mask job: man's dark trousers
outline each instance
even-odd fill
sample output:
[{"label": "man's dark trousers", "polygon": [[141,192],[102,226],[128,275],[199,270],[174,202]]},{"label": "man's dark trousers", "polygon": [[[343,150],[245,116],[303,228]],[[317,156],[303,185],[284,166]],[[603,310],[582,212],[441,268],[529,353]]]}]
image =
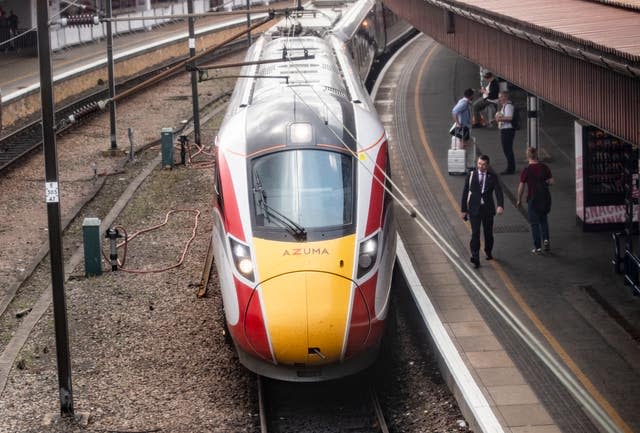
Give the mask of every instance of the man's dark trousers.
[{"label": "man's dark trousers", "polygon": [[507,167],[506,172],[510,173],[514,173],[516,168],[515,161],[514,150],[513,150],[515,134],[515,129],[511,128],[501,129],[500,131],[501,141],[503,152],[507,161]]},{"label": "man's dark trousers", "polygon": [[480,243],[480,228],[482,224],[485,246],[485,253],[489,256],[491,256],[494,242],[493,231],[493,224],[494,216],[492,213],[492,209],[488,206],[484,204],[480,206],[480,211],[478,215],[469,215],[469,218],[472,230],[472,234],[470,244],[470,249],[472,257],[477,258],[479,257]]}]

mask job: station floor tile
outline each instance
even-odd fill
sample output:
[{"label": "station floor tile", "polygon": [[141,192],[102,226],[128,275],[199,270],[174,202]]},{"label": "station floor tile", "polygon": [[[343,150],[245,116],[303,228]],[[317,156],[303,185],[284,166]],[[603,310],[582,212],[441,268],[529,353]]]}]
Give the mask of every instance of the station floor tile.
[{"label": "station floor tile", "polygon": [[519,385],[514,385],[492,386],[486,387],[492,396],[497,405],[501,406],[504,405],[519,405],[536,404],[540,402],[535,394],[527,384],[523,384]]},{"label": "station floor tile", "polygon": [[504,350],[499,350],[495,351],[469,352],[465,353],[471,364],[475,369],[482,368],[511,367],[514,367],[513,362]]},{"label": "station floor tile", "polygon": [[440,296],[433,296],[433,302],[437,305],[440,310],[463,309],[474,305],[470,298],[465,295],[459,295],[447,293]]},{"label": "station floor tile", "polygon": [[479,321],[483,318],[475,307],[466,307],[468,308],[456,309],[447,309],[441,311],[441,319],[446,322],[450,323],[467,322]]},{"label": "station floor tile", "polygon": [[561,433],[561,431],[556,425],[550,424],[552,425],[533,425],[514,427],[510,428],[512,433]]},{"label": "station floor tile", "polygon": [[468,296],[467,292],[460,282],[450,284],[442,285],[435,285],[427,284],[427,287],[431,295],[436,297],[447,296]]},{"label": "station floor tile", "polygon": [[484,368],[476,369],[475,371],[484,385],[489,386],[516,385],[523,385],[527,383],[524,378],[517,368],[513,367],[498,367],[494,368]]},{"label": "station floor tile", "polygon": [[510,428],[521,427],[546,426],[548,427],[552,425],[557,428],[553,423],[553,419],[551,417],[541,404],[523,404],[519,405],[502,405],[498,406],[498,409],[502,415],[505,422]]},{"label": "station floor tile", "polygon": [[449,324],[452,331],[455,337],[466,337],[488,335],[492,335],[492,332],[484,321],[477,321],[475,322],[463,322],[453,323]]},{"label": "station floor tile", "polygon": [[464,337],[460,337],[456,339],[461,348],[466,352],[472,352],[493,351],[502,350],[503,348],[497,339],[492,335],[480,335],[482,336]]}]

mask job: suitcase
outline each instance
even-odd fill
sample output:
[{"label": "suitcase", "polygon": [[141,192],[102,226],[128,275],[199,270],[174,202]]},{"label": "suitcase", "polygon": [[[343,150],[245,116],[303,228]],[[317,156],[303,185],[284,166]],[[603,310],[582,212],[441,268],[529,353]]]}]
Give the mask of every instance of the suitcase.
[{"label": "suitcase", "polygon": [[466,168],[467,164],[467,157],[465,149],[448,149],[448,175],[461,174],[465,174],[467,170]]},{"label": "suitcase", "polygon": [[475,166],[476,153],[475,138],[472,137],[469,141],[466,149],[462,148],[460,139],[452,137],[451,147],[448,151],[448,171],[449,175],[460,174],[466,174],[469,169],[473,169]]}]

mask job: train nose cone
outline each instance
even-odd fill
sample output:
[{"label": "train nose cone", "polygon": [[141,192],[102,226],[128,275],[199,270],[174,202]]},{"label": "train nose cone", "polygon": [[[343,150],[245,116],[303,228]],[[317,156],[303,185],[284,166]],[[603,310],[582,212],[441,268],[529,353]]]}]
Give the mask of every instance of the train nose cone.
[{"label": "train nose cone", "polygon": [[276,361],[281,364],[310,366],[336,362],[340,360],[347,328],[352,285],[352,281],[341,276],[320,272],[295,272],[281,275],[260,284],[260,298],[264,309],[265,321]]}]

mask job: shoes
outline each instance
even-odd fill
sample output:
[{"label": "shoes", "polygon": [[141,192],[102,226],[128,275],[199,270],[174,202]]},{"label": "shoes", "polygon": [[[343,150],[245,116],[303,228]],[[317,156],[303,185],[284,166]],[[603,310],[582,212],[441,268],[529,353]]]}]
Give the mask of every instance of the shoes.
[{"label": "shoes", "polygon": [[500,175],[511,175],[515,174],[515,170],[513,171],[506,170],[502,172],[500,172]]},{"label": "shoes", "polygon": [[473,257],[473,256],[470,258],[471,264],[472,262],[475,268],[479,268],[480,266],[480,262],[478,257]]},{"label": "shoes", "polygon": [[543,241],[544,251],[550,251],[550,245],[549,240],[546,239]]},{"label": "shoes", "polygon": [[491,253],[486,253],[486,260],[493,260],[493,257]]},{"label": "shoes", "polygon": [[530,251],[534,254],[541,254],[542,251],[541,248],[535,248],[535,247]]}]

